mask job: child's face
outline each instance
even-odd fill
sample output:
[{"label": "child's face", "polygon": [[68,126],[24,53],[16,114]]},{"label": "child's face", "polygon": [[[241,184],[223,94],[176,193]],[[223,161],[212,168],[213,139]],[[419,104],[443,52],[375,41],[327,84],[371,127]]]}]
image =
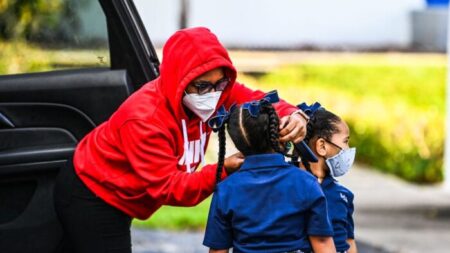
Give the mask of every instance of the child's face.
[{"label": "child's face", "polygon": [[[343,149],[345,149],[349,148],[349,141],[350,135],[348,125],[343,121],[342,120],[335,124],[338,130],[338,131],[332,135],[330,141],[337,145],[338,146]],[[336,154],[340,151],[337,147],[333,147],[336,149]],[[334,145],[327,143],[331,146],[333,146]]]},{"label": "child's face", "polygon": [[349,149],[349,129],[346,123],[342,120],[334,124],[337,130],[329,139],[320,138],[315,141],[315,152],[319,159],[318,163],[310,163],[312,172],[317,178],[318,176],[319,181],[326,176],[326,173],[329,169],[325,161],[327,159],[334,156],[339,153],[343,149]]}]

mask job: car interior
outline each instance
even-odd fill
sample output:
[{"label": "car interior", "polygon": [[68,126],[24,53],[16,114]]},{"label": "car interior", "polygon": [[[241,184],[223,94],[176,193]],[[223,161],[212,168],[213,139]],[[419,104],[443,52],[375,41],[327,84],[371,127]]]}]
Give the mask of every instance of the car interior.
[{"label": "car interior", "polygon": [[54,252],[62,238],[62,231],[54,210],[53,199],[53,189],[55,177],[61,167],[73,153],[76,144],[92,129],[106,120],[120,105],[123,101],[142,85],[158,76],[159,62],[152,44],[140,19],[132,0],[91,0],[93,5],[102,10],[107,33],[110,57],[109,67],[94,67],[53,70],[45,72],[0,75],[0,246],[1,252]]}]

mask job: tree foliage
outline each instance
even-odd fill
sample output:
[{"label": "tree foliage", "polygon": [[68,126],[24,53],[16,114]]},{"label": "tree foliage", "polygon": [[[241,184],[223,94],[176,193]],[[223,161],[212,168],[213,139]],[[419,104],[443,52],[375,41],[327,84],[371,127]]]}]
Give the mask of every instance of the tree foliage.
[{"label": "tree foliage", "polygon": [[66,41],[71,39],[71,33],[79,28],[79,21],[77,15],[77,7],[87,1],[70,0],[0,0],[0,39],[7,40],[13,40],[22,39],[40,42],[45,42],[56,39],[60,41]]}]

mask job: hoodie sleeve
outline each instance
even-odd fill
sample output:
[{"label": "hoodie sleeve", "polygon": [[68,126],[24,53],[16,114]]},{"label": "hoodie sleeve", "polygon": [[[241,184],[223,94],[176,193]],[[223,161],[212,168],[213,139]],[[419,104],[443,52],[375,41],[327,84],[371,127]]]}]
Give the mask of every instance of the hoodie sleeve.
[{"label": "hoodie sleeve", "polygon": [[[240,83],[235,82],[231,91],[231,93],[226,106],[228,108],[235,103],[239,104],[247,102],[252,100],[256,100],[261,98],[267,93],[260,90],[253,90]],[[292,105],[281,99],[280,98],[280,102],[274,105],[275,109],[280,117],[284,116],[289,115],[299,109],[297,107]]]},{"label": "hoodie sleeve", "polygon": [[216,164],[204,166],[199,172],[187,173],[178,169],[178,160],[173,149],[175,145],[168,135],[159,127],[140,120],[132,120],[124,124],[120,129],[121,146],[132,168],[146,183],[146,192],[153,199],[162,205],[185,206],[192,206],[198,204],[212,193],[215,185]]}]

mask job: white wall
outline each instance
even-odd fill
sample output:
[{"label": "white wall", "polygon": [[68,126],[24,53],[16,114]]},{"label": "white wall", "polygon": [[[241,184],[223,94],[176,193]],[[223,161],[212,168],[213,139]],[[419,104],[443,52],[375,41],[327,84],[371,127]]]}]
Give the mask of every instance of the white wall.
[{"label": "white wall", "polygon": [[143,22],[145,25],[149,36],[153,44],[158,47],[162,46],[165,42],[175,31],[179,29],[180,8],[180,4],[181,0],[134,0],[134,2]]},{"label": "white wall", "polygon": [[[248,47],[293,47],[309,45],[324,47],[350,47],[408,46],[411,40],[410,15],[411,11],[425,8],[425,0],[299,0],[189,0],[188,26],[206,26],[216,33],[221,41],[227,46]],[[159,47],[178,27],[181,0],[134,0],[148,29],[151,38]]]}]

